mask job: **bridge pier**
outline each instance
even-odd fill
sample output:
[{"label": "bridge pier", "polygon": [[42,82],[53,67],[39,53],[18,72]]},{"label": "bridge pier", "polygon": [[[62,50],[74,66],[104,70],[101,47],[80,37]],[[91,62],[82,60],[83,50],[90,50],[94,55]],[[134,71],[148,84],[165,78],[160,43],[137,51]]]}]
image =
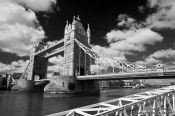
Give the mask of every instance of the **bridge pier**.
[{"label": "bridge pier", "polygon": [[98,82],[94,81],[80,81],[75,78],[77,77],[71,76],[55,76],[57,77],[53,77],[48,85],[46,85],[44,89],[45,97],[68,97],[80,95],[99,95],[99,91]]},{"label": "bridge pier", "polygon": [[16,90],[29,91],[33,91],[34,89],[34,81],[32,80],[21,79],[17,81],[17,84],[12,87],[12,90]]}]

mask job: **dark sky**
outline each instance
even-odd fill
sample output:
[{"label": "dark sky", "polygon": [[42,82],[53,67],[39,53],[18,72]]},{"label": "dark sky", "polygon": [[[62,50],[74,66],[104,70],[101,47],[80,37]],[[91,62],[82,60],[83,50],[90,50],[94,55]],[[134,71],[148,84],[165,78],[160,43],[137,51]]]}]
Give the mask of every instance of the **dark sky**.
[{"label": "dark sky", "polygon": [[[50,13],[40,12],[36,12],[39,21],[45,31],[47,37],[46,41],[50,41],[57,40],[63,38],[65,24],[67,19],[70,22],[72,22],[73,16],[78,16],[79,14],[82,23],[85,28],[86,30],[89,23],[90,25],[92,38],[91,36],[91,44],[103,46],[109,46],[109,44],[105,38],[105,35],[113,29],[117,29],[117,19],[118,15],[122,14],[126,14],[131,17],[135,19],[139,22],[140,21],[144,21],[147,16],[151,13],[154,12],[154,9],[147,9],[148,4],[147,0],[118,0],[114,1],[98,0],[58,0],[56,7],[54,8],[54,12]],[[170,29],[166,30],[154,30],[163,36],[166,40],[167,41],[164,40],[155,47],[156,46],[148,46],[148,50],[143,53],[136,54],[139,56],[134,55],[130,56],[131,55],[126,55],[127,58],[129,58],[129,61],[136,61],[141,59],[139,58],[143,58],[153,53],[157,50],[166,49],[173,46],[174,41],[175,31]],[[20,57],[15,54],[8,53],[0,51],[0,61],[4,63],[11,63],[11,61],[15,61],[21,59],[26,60],[29,58],[27,57]],[[139,9],[140,6],[143,6],[145,10],[144,12],[140,12]]]},{"label": "dark sky", "polygon": [[[127,0],[123,0],[109,1],[111,2],[104,0],[58,0],[58,1],[53,13],[47,13],[37,12],[38,19],[40,23],[44,29],[47,37],[47,41],[58,40],[62,38],[63,38],[65,24],[67,19],[70,22],[72,22],[73,16],[78,16],[79,14],[82,23],[86,30],[88,24],[90,24],[91,31],[92,37],[91,42],[92,44],[105,46],[108,45],[105,39],[104,38],[107,32],[116,27],[117,22],[116,21],[118,15],[124,13],[128,13],[126,14],[131,15],[134,17],[138,17],[136,18],[141,19],[140,14],[138,11],[138,6],[140,5],[144,5],[146,4],[146,0],[132,0],[132,3]],[[15,54],[9,53],[4,52],[0,51],[0,61],[4,63],[11,63],[11,61],[15,61],[21,59],[27,60],[29,58],[27,57],[20,57]]]},{"label": "dark sky", "polygon": [[128,2],[128,0],[117,0],[114,2],[110,1],[94,0],[82,0],[80,1],[76,0],[72,1],[68,0],[62,0],[58,1],[58,6],[60,10],[52,14],[48,14],[49,16],[47,17],[41,13],[39,17],[40,21],[46,31],[46,35],[48,36],[49,40],[52,40],[59,39],[63,37],[64,27],[67,19],[71,23],[74,15],[76,16],[79,15],[82,23],[85,28],[87,28],[87,24],[90,24],[90,26],[92,33],[92,43],[95,44],[106,45],[106,43],[105,39],[103,39],[107,32],[116,27],[117,23],[116,21],[119,14],[123,14],[127,13],[127,14],[138,18],[136,19],[141,19],[143,15],[143,13],[141,17],[141,15],[138,11],[138,6],[147,4],[145,0],[132,0],[132,2]]},{"label": "dark sky", "polygon": [[[48,38],[48,40],[52,40],[59,39],[63,37],[64,29],[66,21],[72,22],[73,17],[75,14],[75,16],[79,15],[82,23],[86,30],[88,24],[90,24],[91,32],[92,36],[91,37],[91,44],[103,46],[108,46],[107,40],[105,39],[105,35],[113,29],[117,28],[117,19],[118,15],[122,14],[126,14],[131,17],[136,19],[139,23],[139,21],[144,21],[145,19],[149,14],[154,12],[154,9],[150,9],[146,6],[148,6],[148,1],[146,0],[119,0],[113,1],[99,0],[76,0],[72,1],[68,0],[59,0],[58,3],[56,10],[59,6],[59,10],[52,14],[48,14],[49,17],[44,17],[40,15],[39,19],[45,30]],[[167,40],[165,41],[157,44],[157,46],[149,46],[147,51],[138,54],[137,53],[138,57],[131,55],[125,55],[127,56],[129,61],[136,61],[153,53],[157,50],[164,49],[165,49],[171,46],[174,41],[175,31],[170,29],[166,30],[154,30],[163,36]],[[140,12],[139,9],[140,6],[144,6],[145,10],[144,12]]]}]

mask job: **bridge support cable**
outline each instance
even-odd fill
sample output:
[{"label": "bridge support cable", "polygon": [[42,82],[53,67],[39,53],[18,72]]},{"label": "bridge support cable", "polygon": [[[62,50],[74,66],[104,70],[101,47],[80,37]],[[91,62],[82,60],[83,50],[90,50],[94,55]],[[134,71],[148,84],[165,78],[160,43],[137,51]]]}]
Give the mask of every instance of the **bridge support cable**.
[{"label": "bridge support cable", "polygon": [[33,60],[34,59],[30,59],[29,62],[26,67],[23,73],[20,78],[21,79],[25,79],[25,74],[26,74],[30,64]]},{"label": "bridge support cable", "polygon": [[101,55],[103,54],[98,54],[94,52],[89,48],[84,45],[76,39],[75,40],[76,42],[83,51],[91,57],[96,60],[99,60],[100,57],[105,60],[103,61],[106,61],[106,64],[109,64],[107,62],[111,61],[110,62],[110,64],[112,60],[112,62],[111,66],[115,65],[116,68],[117,66],[117,68],[126,70],[126,71],[130,69],[134,69],[135,67],[135,65],[132,65],[130,62],[130,64],[123,62],[116,61],[115,59],[106,57],[106,56]]},{"label": "bridge support cable", "polygon": [[[76,39],[75,40],[75,41],[83,51],[87,54],[92,58],[95,60],[100,62],[100,66],[102,63],[102,61],[105,62],[104,64],[109,67],[113,66],[112,67],[113,69],[113,73],[115,72],[115,68],[121,69],[122,71],[129,72],[150,72],[147,70],[152,70],[152,69],[146,67],[148,66],[144,65],[136,64],[128,62],[120,61],[113,57],[112,58],[105,56],[101,53],[97,53],[93,51],[89,48]],[[157,66],[153,65],[148,65],[155,68],[153,70],[157,70],[157,68],[159,68],[163,66],[159,64],[155,65]],[[99,64],[98,65],[99,67]]]}]

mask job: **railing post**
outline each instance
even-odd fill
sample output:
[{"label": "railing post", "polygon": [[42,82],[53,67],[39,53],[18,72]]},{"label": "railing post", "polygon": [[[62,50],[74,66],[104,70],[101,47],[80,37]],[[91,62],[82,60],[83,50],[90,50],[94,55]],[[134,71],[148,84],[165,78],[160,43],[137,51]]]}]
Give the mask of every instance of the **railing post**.
[{"label": "railing post", "polygon": [[123,112],[121,111],[119,111],[119,116],[122,116]]},{"label": "railing post", "polygon": [[154,99],[153,104],[152,112],[152,116],[155,116],[156,112],[156,99]]},{"label": "railing post", "polygon": [[134,106],[131,106],[131,109],[130,116],[133,116],[133,112]]},{"label": "railing post", "polygon": [[115,70],[114,69],[114,64],[113,67],[113,74]]},{"label": "railing post", "polygon": [[142,105],[140,103],[139,105],[138,116],[141,116]]},{"label": "railing post", "polygon": [[164,109],[163,116],[166,116],[167,112],[167,106],[166,108],[167,102],[166,98],[167,100],[167,96],[165,94],[164,99],[164,107],[163,111]]},{"label": "railing post", "polygon": [[175,112],[175,93],[172,93],[172,98],[173,96],[172,100],[173,98],[173,109]]}]

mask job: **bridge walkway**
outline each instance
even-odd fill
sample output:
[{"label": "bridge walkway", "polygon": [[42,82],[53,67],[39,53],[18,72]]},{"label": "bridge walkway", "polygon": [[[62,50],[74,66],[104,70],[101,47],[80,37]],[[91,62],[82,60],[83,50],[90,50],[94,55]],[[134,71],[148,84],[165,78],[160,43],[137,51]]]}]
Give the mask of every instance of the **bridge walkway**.
[{"label": "bridge walkway", "polygon": [[153,79],[166,78],[164,79],[170,78],[174,78],[175,72],[175,70],[165,70],[162,72],[129,72],[117,73],[105,74],[89,75],[77,76],[77,79],[80,80],[104,80],[119,79]]},{"label": "bridge walkway", "polygon": [[154,116],[158,115],[163,116],[174,116],[175,114],[175,85],[171,85],[173,86],[169,86],[162,88],[156,89],[140,93],[127,96],[99,103],[74,109],[58,113],[47,115],[48,116],[144,116]]}]

